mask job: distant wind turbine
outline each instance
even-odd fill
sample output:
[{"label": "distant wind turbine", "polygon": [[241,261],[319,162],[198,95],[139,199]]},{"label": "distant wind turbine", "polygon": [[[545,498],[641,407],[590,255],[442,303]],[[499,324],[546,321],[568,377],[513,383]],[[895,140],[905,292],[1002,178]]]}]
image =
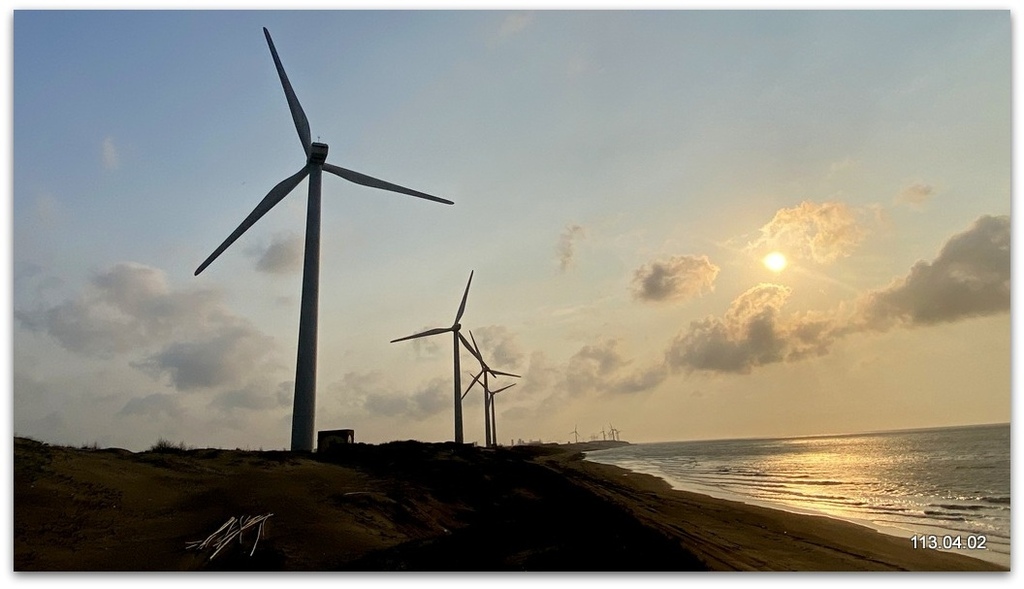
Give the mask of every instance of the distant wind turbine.
[{"label": "distant wind turbine", "polygon": [[263,28],[307,162],[299,171],[277,184],[231,234],[194,272],[197,276],[249,228],[286,196],[308,175],[309,183],[300,316],[292,422],[291,447],[292,451],[311,451],[313,447],[315,412],[320,234],[321,186],[322,171],[326,171],[357,184],[391,191],[450,205],[452,201],[426,194],[327,163],[328,144],[311,141],[310,126],[285,72],[268,30]]},{"label": "distant wind turbine", "polygon": [[574,429],[572,432],[568,432],[575,436],[575,442],[578,443],[579,439],[579,435],[577,430],[579,426],[575,425],[574,424]]},{"label": "distant wind turbine", "polygon": [[616,429],[610,424],[609,425],[609,430],[611,437],[613,441],[618,441],[618,435],[621,431]]},{"label": "distant wind turbine", "polygon": [[460,367],[460,338],[467,348],[472,348],[460,334],[461,325],[459,322],[464,312],[473,275],[473,271],[471,271],[463,296],[453,323],[449,328],[436,328],[390,341],[394,343],[449,332],[453,332],[454,360],[454,435],[456,443],[463,443],[464,439],[463,430],[462,407],[461,401],[464,396],[461,390]]},{"label": "distant wind turbine", "polygon": [[474,378],[474,383],[478,382],[481,374],[483,378],[482,384],[484,392],[485,441],[485,447],[490,447],[497,444],[497,437],[494,432],[496,425],[493,408],[493,395],[508,388],[508,386],[493,392],[489,389],[488,376],[508,376],[520,379],[520,375],[494,370],[489,367],[483,358],[474,336],[470,330],[470,337],[472,341],[472,345],[463,338],[462,340],[471,353],[479,362],[481,369],[480,373]]}]

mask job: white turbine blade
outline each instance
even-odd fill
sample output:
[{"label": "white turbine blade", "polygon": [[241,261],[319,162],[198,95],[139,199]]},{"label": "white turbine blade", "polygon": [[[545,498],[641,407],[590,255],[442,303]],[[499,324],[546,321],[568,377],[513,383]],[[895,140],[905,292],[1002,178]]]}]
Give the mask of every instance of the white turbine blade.
[{"label": "white turbine blade", "polygon": [[513,383],[506,386],[496,390],[491,391],[491,396],[495,395],[516,385],[516,383]]},{"label": "white turbine blade", "polygon": [[467,285],[463,296],[455,319],[454,324],[458,324],[464,312],[467,300],[468,294],[474,271],[471,271]]},{"label": "white turbine blade", "polygon": [[398,342],[417,338],[430,336],[452,331],[451,328],[435,328],[427,331],[396,339],[391,341],[390,343],[394,343]]},{"label": "white turbine blade", "polygon": [[482,371],[474,376],[472,381],[463,394],[462,397],[464,399],[466,395],[467,395],[474,385],[478,383],[480,378],[484,371]]},{"label": "white turbine blade", "polygon": [[522,377],[519,375],[505,372],[493,370],[489,370],[490,374],[494,375],[498,375],[518,378]]},{"label": "white turbine blade", "polygon": [[472,345],[469,341],[466,340],[464,336],[460,333],[458,333],[460,339],[463,344],[470,352],[481,364],[482,367],[486,367],[481,357],[476,349]]},{"label": "white turbine blade", "polygon": [[311,137],[310,127],[306,116],[300,104],[288,79],[281,62],[268,30],[264,27],[263,29],[281,82],[284,90],[290,111],[305,153],[308,157],[310,153]]},{"label": "white turbine blade", "polygon": [[477,350],[478,356],[479,354],[479,347],[470,329],[469,331],[470,337],[473,343],[474,348]]},{"label": "white turbine blade", "polygon": [[228,247],[250,227],[300,183],[310,171],[309,165],[303,167],[300,171],[279,183],[272,189],[256,207],[229,236],[195,271],[195,275],[199,274],[210,264]]},{"label": "white turbine blade", "polygon": [[408,195],[445,204],[451,205],[455,203],[449,200],[404,187],[388,182],[357,172],[334,165],[325,163],[323,169],[342,178],[358,184]]}]

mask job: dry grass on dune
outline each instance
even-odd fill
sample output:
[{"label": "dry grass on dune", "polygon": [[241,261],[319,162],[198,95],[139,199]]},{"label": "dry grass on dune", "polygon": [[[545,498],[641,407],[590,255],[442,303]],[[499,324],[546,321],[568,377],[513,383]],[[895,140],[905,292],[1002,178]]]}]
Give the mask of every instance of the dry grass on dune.
[{"label": "dry grass on dune", "polygon": [[[778,570],[994,570],[995,565],[957,555],[912,550],[903,542],[851,524],[737,504],[672,490],[659,479],[581,460],[582,445],[484,449],[468,446],[398,442],[379,445],[354,444],[329,455],[184,448],[169,443],[139,454],[117,449],[66,448],[15,438],[14,567],[16,571],[341,570],[500,571],[504,570],[621,571]],[[187,543],[203,540],[232,517],[270,514],[258,544],[253,529],[210,560],[211,551],[186,550]]]},{"label": "dry grass on dune", "polygon": [[[54,447],[23,439],[15,439],[15,570],[204,570],[215,569],[350,570],[651,570],[700,566],[683,551],[615,509],[529,459],[530,450],[487,450],[450,444],[394,443],[377,446],[357,444],[329,457],[295,453],[167,449],[139,453]],[[251,543],[208,560],[206,554],[185,551],[186,542],[204,539],[230,517],[273,513],[253,556],[247,557]]]}]

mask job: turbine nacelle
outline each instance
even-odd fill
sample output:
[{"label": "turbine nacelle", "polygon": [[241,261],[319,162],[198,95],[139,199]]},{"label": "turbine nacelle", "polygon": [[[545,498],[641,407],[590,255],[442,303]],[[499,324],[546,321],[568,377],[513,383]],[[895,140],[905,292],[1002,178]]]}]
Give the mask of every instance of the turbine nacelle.
[{"label": "turbine nacelle", "polygon": [[313,142],[310,147],[310,151],[308,161],[314,164],[321,165],[325,163],[328,152],[328,145],[323,143]]}]

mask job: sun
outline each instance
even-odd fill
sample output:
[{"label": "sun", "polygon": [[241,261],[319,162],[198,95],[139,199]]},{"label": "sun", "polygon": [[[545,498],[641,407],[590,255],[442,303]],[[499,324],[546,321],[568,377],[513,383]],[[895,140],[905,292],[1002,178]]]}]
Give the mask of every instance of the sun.
[{"label": "sun", "polygon": [[786,257],[781,252],[772,252],[763,258],[763,263],[767,269],[777,273],[785,269],[787,265]]}]

